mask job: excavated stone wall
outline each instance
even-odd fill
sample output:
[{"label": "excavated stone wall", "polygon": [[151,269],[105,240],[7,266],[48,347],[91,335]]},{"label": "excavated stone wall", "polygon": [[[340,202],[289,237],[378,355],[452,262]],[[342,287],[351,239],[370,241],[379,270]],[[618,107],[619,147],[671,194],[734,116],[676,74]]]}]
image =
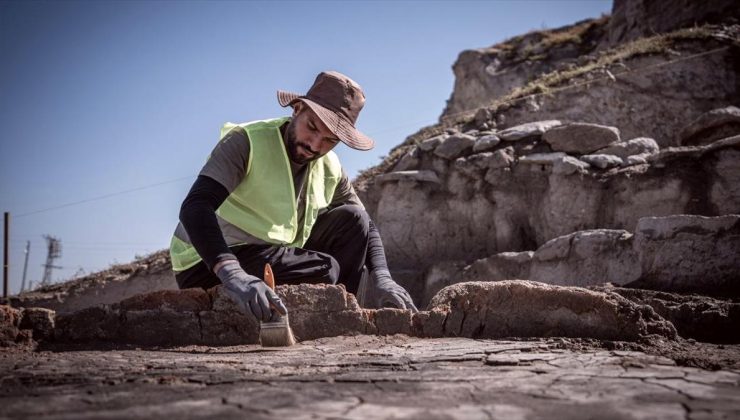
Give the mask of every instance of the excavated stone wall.
[{"label": "excavated stone wall", "polygon": [[[277,291],[290,310],[290,325],[299,341],[346,335],[386,335],[403,334],[416,337],[462,337],[484,339],[499,339],[511,337],[567,337],[619,341],[642,341],[657,337],[672,340],[682,337],[722,343],[740,343],[740,304],[703,297],[645,290],[598,286],[591,289],[550,285],[530,281],[509,280],[500,282],[483,281],[459,283],[445,288],[436,295],[427,310],[416,313],[395,309],[368,310],[359,307],[353,295],[347,293],[342,286],[318,285],[279,286]],[[219,286],[212,289],[166,290],[137,295],[113,305],[101,305],[66,314],[55,314],[52,310],[37,308],[15,309],[0,305],[0,346],[33,349],[39,341],[43,344],[176,346],[187,345],[225,346],[258,343],[259,325],[253,318],[244,315]]]},{"label": "excavated stone wall", "polygon": [[[301,341],[344,335],[384,335],[403,334],[420,337],[504,338],[509,337],[574,337],[626,341],[638,341],[656,335],[669,339],[677,338],[675,327],[654,312],[650,306],[635,303],[610,290],[596,291],[517,280],[499,282],[474,282],[457,284],[443,290],[433,300],[429,310],[416,313],[409,311],[389,308],[373,310],[359,308],[353,295],[347,293],[342,286],[314,285],[278,286],[276,290],[290,310],[290,324],[297,339]],[[5,346],[25,340],[80,344],[110,343],[154,346],[203,345],[217,346],[258,343],[259,325],[251,316],[244,315],[219,286],[209,290],[193,289],[177,291],[166,290],[133,296],[113,305],[99,305],[68,314],[54,315],[53,311],[33,308],[21,311],[5,306],[0,307],[2,339]],[[29,320],[25,330],[21,318]]]}]

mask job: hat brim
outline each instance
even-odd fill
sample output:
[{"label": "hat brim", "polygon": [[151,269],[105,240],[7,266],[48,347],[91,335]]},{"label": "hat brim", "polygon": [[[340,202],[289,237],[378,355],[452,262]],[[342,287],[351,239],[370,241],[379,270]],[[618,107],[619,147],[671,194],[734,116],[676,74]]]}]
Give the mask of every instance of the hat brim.
[{"label": "hat brim", "polygon": [[340,114],[336,113],[301,95],[296,93],[278,90],[277,97],[279,104],[284,107],[294,104],[298,100],[308,105],[334,135],[351,148],[359,150],[371,150],[374,146],[374,140],[357,130],[352,123]]}]

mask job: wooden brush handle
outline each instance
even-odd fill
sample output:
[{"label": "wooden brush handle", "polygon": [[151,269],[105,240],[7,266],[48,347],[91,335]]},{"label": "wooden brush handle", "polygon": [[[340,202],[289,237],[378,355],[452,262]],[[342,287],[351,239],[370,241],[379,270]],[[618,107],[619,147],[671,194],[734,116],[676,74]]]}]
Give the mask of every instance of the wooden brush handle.
[{"label": "wooden brush handle", "polygon": [[271,267],[269,263],[267,263],[264,268],[264,280],[270,289],[274,290],[275,288],[275,281],[273,273]]}]

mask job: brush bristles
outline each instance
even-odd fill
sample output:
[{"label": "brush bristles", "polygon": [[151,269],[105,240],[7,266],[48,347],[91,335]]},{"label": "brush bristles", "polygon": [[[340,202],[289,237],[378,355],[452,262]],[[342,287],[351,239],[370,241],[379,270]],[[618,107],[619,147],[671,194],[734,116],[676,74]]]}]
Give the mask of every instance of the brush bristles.
[{"label": "brush bristles", "polygon": [[263,347],[278,347],[291,346],[297,343],[296,341],[291,328],[290,328],[287,315],[274,322],[260,322],[260,342]]}]

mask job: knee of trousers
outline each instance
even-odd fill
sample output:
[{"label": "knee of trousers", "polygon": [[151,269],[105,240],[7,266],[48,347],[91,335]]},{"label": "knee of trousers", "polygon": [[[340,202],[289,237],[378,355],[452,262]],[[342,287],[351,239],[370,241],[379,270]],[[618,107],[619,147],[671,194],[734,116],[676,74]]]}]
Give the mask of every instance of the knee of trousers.
[{"label": "knee of trousers", "polygon": [[334,208],[330,212],[335,217],[339,218],[344,223],[346,223],[356,228],[358,233],[367,236],[369,228],[370,217],[366,210],[360,206],[356,205],[345,205]]},{"label": "knee of trousers", "polygon": [[329,259],[328,266],[323,278],[324,282],[330,284],[336,285],[338,283],[340,272],[340,265],[334,257],[327,255]]}]

